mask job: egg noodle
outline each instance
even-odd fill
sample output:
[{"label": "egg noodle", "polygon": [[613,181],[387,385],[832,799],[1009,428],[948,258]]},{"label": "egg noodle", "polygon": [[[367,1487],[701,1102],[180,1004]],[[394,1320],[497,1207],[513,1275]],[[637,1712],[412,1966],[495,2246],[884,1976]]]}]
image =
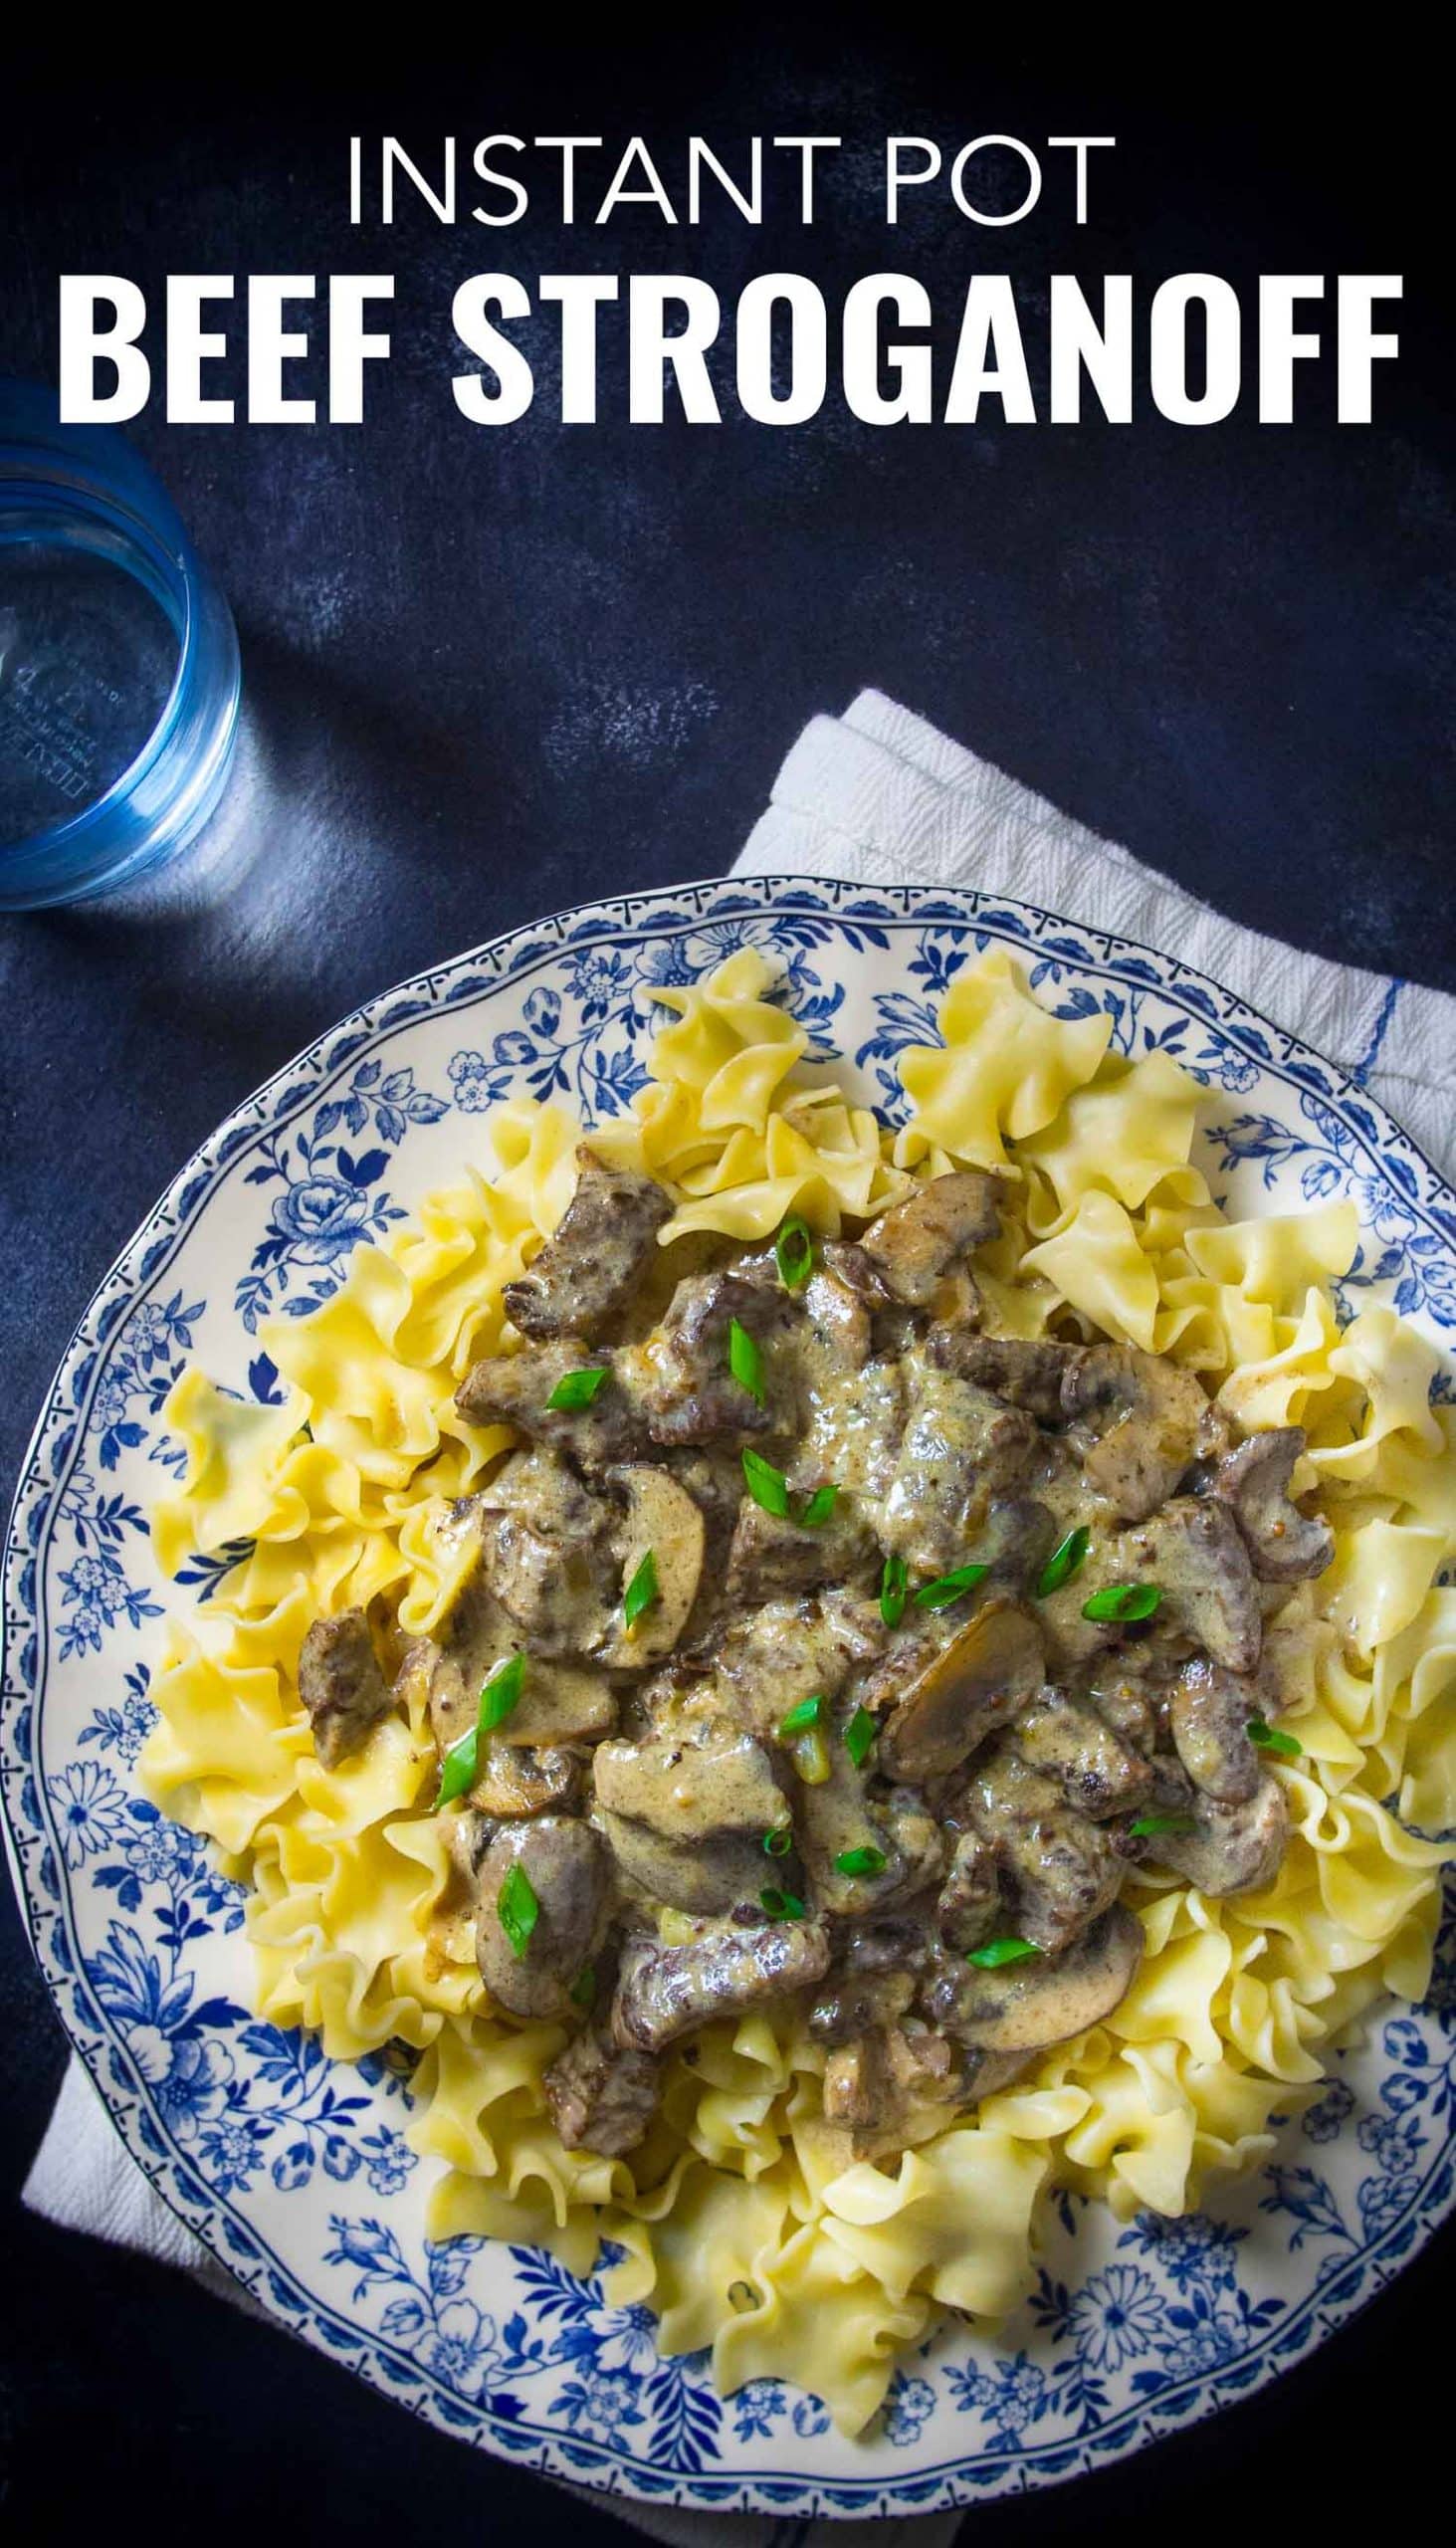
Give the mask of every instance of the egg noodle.
[{"label": "egg noodle", "polygon": [[1431,1399],[1440,1355],[1384,1306],[1340,1325],[1330,1290],[1357,1249],[1354,1204],[1231,1223],[1189,1159],[1201,1090],[1165,1054],[1114,1055],[1108,1015],[1054,1019],[995,948],[956,976],[939,1012],[942,1042],[901,1056],[909,1122],[895,1134],[805,1063],[807,1034],[773,998],[770,964],[744,948],[693,988],[658,993],[670,1011],[631,1114],[591,1133],[602,1156],[653,1174],[676,1198],[664,1243],[691,1229],[760,1241],[794,1211],[828,1235],[879,1211],[924,1177],[975,1166],[1006,1177],[1004,1232],[975,1259],[988,1326],[1016,1337],[1102,1335],[1176,1358],[1244,1428],[1302,1424],[1309,1439],[1293,1491],[1317,1495],[1338,1542],[1328,1574],[1298,1587],[1270,1626],[1301,1755],[1268,1763],[1287,1794],[1291,1840],[1267,1891],[1215,1900],[1149,1865],[1131,1870],[1125,1895],[1146,1933],[1138,1979],[1111,2016],[900,2159],[850,2164],[820,2109],[824,2054],[783,2006],[710,2027],[670,2057],[664,2102],[644,2144],[624,2160],[561,2147],[540,2084],[564,2032],[496,2012],[476,1968],[470,1919],[453,1912],[429,1723],[394,1715],[334,1770],[319,1765],[296,1688],[300,1644],[312,1618],[383,1597],[411,1636],[446,1616],[471,1552],[436,1527],[515,1439],[462,1418],[453,1394],[473,1361],[514,1344],[501,1301],[569,1202],[580,1127],[550,1104],[505,1102],[484,1128],[493,1154],[377,1245],[362,1245],[324,1307],[264,1331],[287,1392],[281,1405],[248,1404],[189,1370],[167,1406],[188,1455],[183,1486],[153,1516],[160,1565],[244,1547],[205,1604],[170,1619],[141,1776],[154,1803],[216,1841],[228,1871],[246,1881],[258,2011],[279,2026],[316,2029],[328,2056],[347,2061],[394,2039],[416,2050],[410,2143],[441,2164],[428,2230],[543,2244],[584,2273],[606,2234],[625,2250],[606,2287],[659,2313],[664,2352],[710,2348],[721,2387],[776,2376],[818,2392],[851,2434],[878,2409],[897,2361],[956,2311],[994,2329],[1029,2289],[1040,2202],[1051,2187],[1173,2217],[1198,2204],[1210,2176],[1257,2166],[1274,2146],[1270,2118],[1312,2098],[1331,2047],[1381,1994],[1422,1997],[1437,1923],[1441,1832],[1456,1822],[1456,1590],[1436,1581],[1456,1553],[1456,1410]]}]

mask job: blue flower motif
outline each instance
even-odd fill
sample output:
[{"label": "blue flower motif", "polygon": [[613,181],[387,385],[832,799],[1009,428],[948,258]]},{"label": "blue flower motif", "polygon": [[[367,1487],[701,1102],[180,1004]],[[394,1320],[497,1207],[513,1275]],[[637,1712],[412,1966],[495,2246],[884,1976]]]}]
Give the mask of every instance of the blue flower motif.
[{"label": "blue flower motif", "polygon": [[815,2438],[828,2430],[831,2421],[828,2408],[818,2396],[811,2394],[798,2399],[794,2406],[791,2419],[795,2434],[804,2439]]},{"label": "blue flower motif", "polygon": [[1085,2363],[1094,2371],[1114,2372],[1128,2359],[1147,2349],[1163,2327],[1163,2305],[1151,2277],[1135,2266],[1114,2264],[1089,2279],[1075,2295],[1067,2320]]},{"label": "blue flower motif", "polygon": [[603,2373],[592,2368],[583,2368],[575,2379],[563,2386],[556,2406],[572,2429],[610,2442],[626,2428],[639,2426],[646,2420],[637,2403],[639,2385],[624,2373]]},{"label": "blue flower motif", "polygon": [[401,2191],[418,2159],[398,2134],[382,2132],[366,2137],[363,2146],[367,2183],[378,2196],[387,2197]]},{"label": "blue flower motif", "polygon": [[259,2163],[261,2142],[267,2129],[255,2121],[226,2117],[202,2131],[199,2144],[200,2155],[207,2167],[210,2184],[215,2192],[224,2195],[244,2190],[251,2181]]},{"label": "blue flower motif", "polygon": [[913,2443],[934,2411],[936,2402],[934,2389],[925,2378],[898,2374],[892,2382],[883,2412],[883,2427],[886,2438],[895,2447],[906,2447]]},{"label": "blue flower motif", "polygon": [[232,2056],[222,2043],[199,2036],[172,2036],[151,2025],[134,2028],[127,2041],[143,2077],[153,2090],[159,2116],[181,2142],[191,2142],[205,2125],[217,2122],[227,2107],[235,2074]]},{"label": "blue flower motif", "polygon": [[644,2375],[657,2367],[657,2321],[652,2311],[640,2302],[606,2312],[594,2348],[597,2363],[603,2370]]},{"label": "blue flower motif", "polygon": [[594,949],[573,958],[570,975],[570,989],[580,1003],[583,1022],[587,1023],[605,1018],[619,1001],[630,999],[633,980],[632,967],[622,954]]},{"label": "blue flower motif", "polygon": [[1353,2094],[1345,2079],[1334,2079],[1319,2101],[1308,2109],[1302,2119],[1302,2130],[1310,2140],[1322,2144],[1336,2141],[1355,2102]]},{"label": "blue flower motif", "polygon": [[97,1762],[73,1764],[47,1781],[47,1791],[57,1817],[66,1864],[76,1870],[90,1857],[102,1855],[118,1844],[128,1829],[127,1798],[112,1773]]},{"label": "blue flower motif", "polygon": [[366,1231],[370,1207],[366,1196],[340,1178],[316,1174],[290,1185],[273,1200],[269,1227],[297,1263],[325,1266],[351,1251]]},{"label": "blue flower motif", "polygon": [[785,2402],[781,2383],[764,2378],[750,2381],[732,2395],[731,2406],[735,2433],[738,2440],[767,2438],[775,2421],[783,2412]]},{"label": "blue flower motif", "polygon": [[504,2362],[494,2319],[484,2314],[467,2298],[453,2298],[436,2308],[433,2327],[421,2350],[428,2367],[462,2395],[477,2400]]},{"label": "blue flower motif", "polygon": [[499,1076],[479,1051],[461,1050],[453,1056],[448,1066],[448,1074],[455,1091],[455,1104],[465,1113],[484,1113],[496,1102],[499,1091]]},{"label": "blue flower motif", "polygon": [[1165,2367],[1175,2378],[1207,2373],[1232,2359],[1241,2349],[1242,2328],[1239,2318],[1232,2311],[1218,2310],[1205,2303],[1175,2314],[1181,2322],[1171,2340],[1161,2347]]}]

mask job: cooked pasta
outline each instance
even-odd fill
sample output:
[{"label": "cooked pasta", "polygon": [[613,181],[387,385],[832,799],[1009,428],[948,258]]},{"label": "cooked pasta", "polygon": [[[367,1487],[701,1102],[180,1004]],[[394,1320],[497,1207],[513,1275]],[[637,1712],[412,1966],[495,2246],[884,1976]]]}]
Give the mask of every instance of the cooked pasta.
[{"label": "cooked pasta", "polygon": [[512,1101],[487,1123],[490,1152],[378,1245],[364,1245],[322,1308],[265,1331],[284,1401],[251,1406],[189,1371],[168,1405],[186,1471],[153,1520],[161,1565],[241,1550],[204,1606],[174,1610],[141,1775],[155,1804],[211,1837],[246,1884],[258,2011],[279,2024],[316,2029],[329,2056],[347,2061],[396,2039],[417,2051],[410,2140],[439,2163],[430,2230],[544,2243],[585,2272],[604,2233],[624,2250],[608,2287],[653,2306],[667,2352],[710,2346],[722,2385],[778,2376],[819,2392],[850,2433],[876,2413],[897,2361],[955,2310],[994,2330],[1025,2296],[1047,2191],[1062,2186],[1132,2212],[1184,2213],[1218,2173],[1254,2167],[1275,2145],[1271,2117],[1313,2096],[1332,2048],[1382,1993],[1419,1998],[1430,1967],[1443,1831],[1456,1821],[1456,1590],[1437,1581],[1456,1555],[1456,1425],[1431,1393],[1438,1358],[1420,1335],[1378,1306],[1342,1328],[1331,1289],[1356,1251],[1353,1205],[1230,1223],[1190,1160],[1200,1091],[1164,1053],[1130,1062],[1110,1051],[1108,1017],[1053,1018],[1000,950],[965,967],[942,1003],[940,1041],[903,1054],[908,1121],[895,1133],[815,1070],[763,957],[746,948],[690,990],[674,991],[633,1111],[590,1136],[600,1159],[654,1176],[673,1198],[661,1243],[707,1232],[740,1243],[768,1240],[794,1214],[831,1239],[953,1169],[993,1170],[1002,1180],[1003,1222],[974,1265],[987,1319],[1003,1337],[1111,1339],[1185,1366],[1237,1427],[1303,1426],[1307,1445],[1293,1484],[1333,1524],[1335,1561],[1270,1619],[1294,1747],[1268,1764],[1288,1806],[1290,1841],[1266,1885],[1218,1899],[1148,1859],[1128,1875],[1144,1951],[1134,1983],[1112,2012],[973,2107],[888,2155],[852,2157],[824,2112],[825,2052],[789,2002],[718,2023],[668,2053],[662,2100],[639,2147],[614,2158],[562,2143],[541,2083],[566,2031],[493,2003],[453,1883],[435,1747],[420,1690],[332,1768],[317,1757],[298,1685],[310,1621],[360,1609],[402,1638],[425,1637],[450,1611],[468,1556],[449,1519],[516,1437],[462,1415],[455,1394],[476,1360],[514,1347],[505,1299],[566,1210],[580,1129],[555,1107]]}]

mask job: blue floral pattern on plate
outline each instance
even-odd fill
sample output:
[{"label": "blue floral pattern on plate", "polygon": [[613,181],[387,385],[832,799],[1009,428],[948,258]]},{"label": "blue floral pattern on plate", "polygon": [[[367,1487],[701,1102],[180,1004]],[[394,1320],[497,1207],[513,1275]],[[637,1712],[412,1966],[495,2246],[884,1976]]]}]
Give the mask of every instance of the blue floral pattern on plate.
[{"label": "blue floral pattern on plate", "polygon": [[[391,989],[314,1045],[233,1115],[180,1174],[98,1292],[54,1381],[21,1479],[7,1552],[0,1768],[11,1855],[36,1950],[68,2028],[133,2156],[161,2195],[279,2319],[437,2425],[520,2461],[635,2497],[788,2514],[911,2512],[1067,2478],[1210,2412],[1274,2376],[1382,2285],[1456,2202],[1456,1978],[1447,1928],[1429,2005],[1376,2022],[1257,2177],[1231,2190],[1217,2218],[1120,2223],[1069,2195],[1056,2202],[1035,2291],[1000,2349],[957,2329],[902,2369],[868,2438],[844,2442],[818,2400],[766,2379],[720,2400],[702,2357],[660,2360],[649,2310],[621,2307],[538,2251],[424,2237],[426,2165],[405,2143],[411,2060],[392,2049],[351,2067],[250,2015],[241,1898],[198,1840],[155,1814],[134,1785],[164,1604],[145,1513],[177,1451],[160,1419],[171,1380],[192,1357],[241,1394],[276,1401],[277,1373],[255,1336],[265,1314],[304,1315],[335,1287],[357,1239],[384,1232],[482,1147],[476,1119],[506,1094],[553,1098],[594,1122],[621,1112],[642,1084],[658,989],[685,984],[745,942],[774,953],[814,1060],[837,1056],[863,1094],[898,1115],[897,1054],[934,1033],[935,1005],[962,965],[988,943],[1008,944],[1058,1014],[1109,1013],[1118,1050],[1169,1052],[1210,1091],[1202,1159],[1221,1197],[1242,1213],[1353,1194],[1363,1230],[1349,1303],[1386,1299],[1448,1346],[1456,1341],[1456,1198],[1381,1110],[1299,1043],[1175,960],[997,898],[783,881],[706,884],[566,913]],[[184,1569],[188,1596],[204,1602],[225,1559]]]}]

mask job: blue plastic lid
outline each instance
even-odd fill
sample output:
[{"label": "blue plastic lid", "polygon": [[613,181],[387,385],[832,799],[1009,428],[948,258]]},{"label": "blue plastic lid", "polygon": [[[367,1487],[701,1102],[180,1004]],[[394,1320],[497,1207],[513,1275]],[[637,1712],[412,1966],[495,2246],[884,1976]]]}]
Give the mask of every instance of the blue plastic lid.
[{"label": "blue plastic lid", "polygon": [[239,698],[238,649],[230,613],[159,482],[120,436],[106,428],[62,425],[55,395],[31,384],[0,380],[0,909],[26,909],[82,900],[133,879],[186,847],[218,804],[232,758]]}]

